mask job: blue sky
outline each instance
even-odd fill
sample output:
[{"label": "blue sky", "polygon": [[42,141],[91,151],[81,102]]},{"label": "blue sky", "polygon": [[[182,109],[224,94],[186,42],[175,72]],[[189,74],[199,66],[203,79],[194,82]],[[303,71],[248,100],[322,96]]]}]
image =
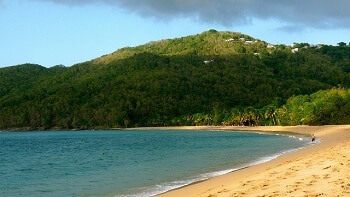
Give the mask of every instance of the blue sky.
[{"label": "blue sky", "polygon": [[197,34],[210,29],[215,29],[221,31],[229,31],[240,32],[274,44],[291,44],[295,42],[306,42],[314,44],[323,44],[336,45],[340,42],[350,43],[350,0],[336,0],[332,1],[324,0],[233,0],[0,0],[0,67],[4,67],[26,63],[34,63],[49,67],[60,64],[67,66],[90,60],[124,47],[141,45],[151,41]]}]

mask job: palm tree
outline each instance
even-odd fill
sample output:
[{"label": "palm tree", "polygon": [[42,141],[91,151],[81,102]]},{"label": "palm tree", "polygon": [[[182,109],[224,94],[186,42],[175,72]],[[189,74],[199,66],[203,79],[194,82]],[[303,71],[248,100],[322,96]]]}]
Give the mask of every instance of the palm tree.
[{"label": "palm tree", "polygon": [[274,107],[270,106],[269,106],[265,112],[265,118],[270,120],[270,125],[272,120],[272,124],[275,125],[276,125],[276,109]]}]

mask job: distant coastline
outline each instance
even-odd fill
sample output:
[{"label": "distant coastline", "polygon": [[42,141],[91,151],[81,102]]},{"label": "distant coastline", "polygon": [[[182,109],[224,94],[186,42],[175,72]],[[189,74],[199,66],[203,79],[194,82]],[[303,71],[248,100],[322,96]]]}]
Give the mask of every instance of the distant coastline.
[{"label": "distant coastline", "polygon": [[[80,128],[72,128],[68,129],[60,128],[40,128],[22,127],[0,130],[0,132],[15,132],[22,131],[20,132],[41,131],[60,131],[64,130],[71,131],[97,130],[192,130],[196,131],[207,130],[235,131],[252,131],[274,133],[297,134],[306,135],[310,135],[313,133],[312,131],[321,129],[327,127],[341,127],[347,125],[334,125],[312,126],[303,125],[295,126],[218,126],[210,125],[208,126],[172,126],[150,127],[132,127],[128,128],[114,127],[109,128],[107,127],[102,127]],[[310,128],[312,129],[305,129]]]}]

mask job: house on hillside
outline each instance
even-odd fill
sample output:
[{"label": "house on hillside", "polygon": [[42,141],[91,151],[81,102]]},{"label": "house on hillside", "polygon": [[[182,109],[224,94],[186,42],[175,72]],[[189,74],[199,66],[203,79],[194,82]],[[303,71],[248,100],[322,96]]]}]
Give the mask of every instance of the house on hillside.
[{"label": "house on hillside", "polygon": [[299,52],[299,48],[294,48],[290,51],[293,53]]},{"label": "house on hillside", "polygon": [[274,45],[273,45],[269,43],[267,44],[267,48],[274,48]]},{"label": "house on hillside", "polygon": [[207,60],[203,61],[204,64],[208,64],[212,62],[214,62],[213,58],[212,60]]}]

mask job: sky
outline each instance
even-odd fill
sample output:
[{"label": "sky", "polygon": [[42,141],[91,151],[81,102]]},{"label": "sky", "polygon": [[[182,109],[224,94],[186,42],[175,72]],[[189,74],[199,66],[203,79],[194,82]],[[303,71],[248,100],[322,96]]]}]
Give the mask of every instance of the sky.
[{"label": "sky", "polygon": [[350,43],[350,0],[344,0],[0,0],[0,67],[5,67],[27,63],[35,63],[46,67],[50,67],[61,64],[67,66],[86,61],[111,53],[121,48],[141,45],[152,41],[198,34],[211,29],[222,31],[240,32],[273,44],[282,44],[303,43],[336,45],[340,42]]}]

